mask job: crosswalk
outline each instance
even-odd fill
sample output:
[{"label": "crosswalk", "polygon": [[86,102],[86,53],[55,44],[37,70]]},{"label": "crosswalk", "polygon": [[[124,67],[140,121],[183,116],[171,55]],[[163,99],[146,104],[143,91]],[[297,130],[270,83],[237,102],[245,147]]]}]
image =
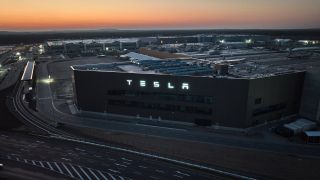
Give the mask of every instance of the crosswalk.
[{"label": "crosswalk", "polygon": [[123,180],[128,179],[122,176],[118,175],[117,175],[107,172],[94,169],[73,164],[70,163],[58,162],[39,161],[35,160],[24,159],[17,157],[8,155],[6,158],[12,160],[21,162],[36,166],[43,168],[45,168],[58,173],[63,174],[72,178],[82,180]]}]

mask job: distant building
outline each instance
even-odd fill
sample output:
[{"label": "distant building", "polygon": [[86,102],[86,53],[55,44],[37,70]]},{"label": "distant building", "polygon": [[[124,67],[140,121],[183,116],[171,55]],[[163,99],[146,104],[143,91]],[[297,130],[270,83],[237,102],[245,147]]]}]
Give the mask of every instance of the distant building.
[{"label": "distant building", "polygon": [[121,38],[119,39],[97,39],[75,40],[61,40],[49,41],[45,43],[46,52],[50,54],[55,53],[76,54],[89,54],[87,53],[95,54],[107,51],[110,49],[121,50],[127,49],[128,50],[135,50],[139,48],[140,46],[140,39],[136,38]]}]

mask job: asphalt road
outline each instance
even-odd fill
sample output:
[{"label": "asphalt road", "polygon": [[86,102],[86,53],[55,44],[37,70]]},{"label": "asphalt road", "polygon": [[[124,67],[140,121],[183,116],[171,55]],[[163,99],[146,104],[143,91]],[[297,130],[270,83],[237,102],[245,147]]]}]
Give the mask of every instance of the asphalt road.
[{"label": "asphalt road", "polygon": [[224,178],[203,172],[178,166],[164,162],[142,157],[135,155],[96,147],[77,143],[72,143],[41,136],[29,134],[25,132],[12,132],[0,131],[0,161],[4,164],[9,161],[15,161],[27,165],[36,167],[40,170],[50,170],[54,172],[66,175],[68,177],[79,179],[181,179],[224,179]]}]

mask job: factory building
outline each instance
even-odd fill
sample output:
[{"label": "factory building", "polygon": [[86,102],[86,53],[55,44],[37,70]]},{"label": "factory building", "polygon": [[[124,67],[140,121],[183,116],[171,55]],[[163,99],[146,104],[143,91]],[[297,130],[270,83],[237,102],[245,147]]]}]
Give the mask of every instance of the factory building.
[{"label": "factory building", "polygon": [[214,125],[239,128],[245,128],[270,121],[296,114],[299,112],[300,100],[304,78],[304,72],[291,72],[248,78],[237,78],[225,76],[213,76],[214,71],[211,67],[192,64],[186,62],[174,60],[135,60],[131,62],[108,64],[80,65],[71,67],[74,73],[73,78],[74,100],[78,110],[83,111],[118,114],[136,117],[142,117],[150,119],[163,120],[209,126]]},{"label": "factory building", "polygon": [[131,50],[135,50],[139,48],[140,46],[140,39],[136,38],[123,38],[119,39],[97,39],[75,40],[63,40],[49,41],[45,43],[45,48],[47,53],[52,54],[60,53],[71,54],[94,54],[104,52],[110,50],[108,49],[121,50],[125,50],[123,49]]}]

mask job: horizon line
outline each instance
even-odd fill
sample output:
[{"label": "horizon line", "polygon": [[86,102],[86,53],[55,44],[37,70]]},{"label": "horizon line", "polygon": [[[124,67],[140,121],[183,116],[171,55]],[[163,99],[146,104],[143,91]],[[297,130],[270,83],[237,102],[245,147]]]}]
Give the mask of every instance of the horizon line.
[{"label": "horizon line", "polygon": [[38,33],[45,32],[59,32],[86,31],[167,31],[165,30],[171,31],[178,30],[182,31],[195,30],[201,31],[202,30],[320,30],[320,27],[311,27],[309,28],[80,28],[60,29],[53,29],[25,30],[20,30],[0,29],[0,32],[22,33],[25,32],[40,32]]}]

